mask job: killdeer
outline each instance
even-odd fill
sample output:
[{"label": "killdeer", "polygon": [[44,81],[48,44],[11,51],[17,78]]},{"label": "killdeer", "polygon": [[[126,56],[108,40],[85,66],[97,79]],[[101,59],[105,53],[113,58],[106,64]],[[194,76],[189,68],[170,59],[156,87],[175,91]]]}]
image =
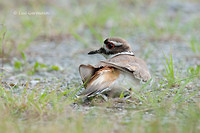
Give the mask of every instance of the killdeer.
[{"label": "killdeer", "polygon": [[79,66],[79,72],[82,80],[84,84],[85,90],[79,95],[83,95],[87,97],[93,97],[99,94],[106,94],[113,97],[118,96],[123,92],[129,92],[130,88],[136,88],[140,85],[141,81],[146,82],[150,80],[151,76],[148,69],[146,64],[142,59],[135,57],[130,45],[127,41],[121,38],[117,37],[111,37],[113,38],[108,38],[104,41],[104,45],[100,49],[92,51],[87,54],[91,55],[96,54],[101,54],[107,59],[104,61],[100,61],[99,64],[95,65],[96,66],[88,65],[83,65],[83,64]]}]

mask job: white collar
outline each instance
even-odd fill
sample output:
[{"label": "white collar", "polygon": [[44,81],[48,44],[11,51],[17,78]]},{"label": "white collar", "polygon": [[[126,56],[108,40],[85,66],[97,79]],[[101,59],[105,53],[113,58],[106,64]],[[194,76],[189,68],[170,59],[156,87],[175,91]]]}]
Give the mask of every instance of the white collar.
[{"label": "white collar", "polygon": [[119,55],[130,55],[134,56],[134,53],[131,51],[127,51],[129,52],[123,52],[111,55],[107,55],[103,54],[103,56],[107,59],[112,58]]}]

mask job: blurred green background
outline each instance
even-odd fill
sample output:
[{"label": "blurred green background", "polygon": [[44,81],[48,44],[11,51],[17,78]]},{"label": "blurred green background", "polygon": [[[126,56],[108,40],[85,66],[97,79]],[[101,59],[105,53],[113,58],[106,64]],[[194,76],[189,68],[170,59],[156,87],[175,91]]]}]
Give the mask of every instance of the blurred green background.
[{"label": "blurred green background", "polygon": [[[0,0],[0,57],[3,62],[0,66],[2,73],[0,71],[0,132],[56,132],[92,132],[90,133],[99,132],[138,132],[159,133],[163,132],[196,133],[200,133],[200,86],[199,82],[200,66],[200,0],[109,0],[105,1],[95,0],[45,0],[41,1],[29,0],[12,0],[6,1]],[[78,68],[79,64],[94,64],[104,58],[97,55],[93,57],[86,55],[89,51],[98,48],[102,45],[104,38],[118,36],[128,40],[131,44],[136,55],[146,61],[150,71],[155,81],[151,87],[144,86],[137,92],[133,92],[133,99],[121,102],[109,101],[100,105],[94,101],[91,106],[85,106],[81,104],[74,104],[76,93],[82,88]]]},{"label": "blurred green background", "polygon": [[[11,57],[17,54],[35,42],[52,41],[58,43],[63,40],[70,40],[75,39],[79,41],[86,47],[97,43],[98,42],[102,43],[103,39],[112,36],[119,36],[123,38],[132,40],[136,43],[142,44],[146,43],[165,42],[173,42],[171,41],[181,42],[192,47],[195,52],[200,50],[199,46],[192,46],[199,42],[200,34],[200,21],[199,0],[173,0],[169,1],[159,0],[112,0],[104,1],[82,0],[74,1],[70,0],[66,1],[62,0],[58,1],[53,0],[51,1],[45,0],[41,1],[25,0],[18,0],[16,1],[0,1],[0,11],[1,35],[2,33],[2,26],[7,29],[6,36],[6,45],[4,51],[6,57]],[[39,14],[33,14],[39,12]]]}]

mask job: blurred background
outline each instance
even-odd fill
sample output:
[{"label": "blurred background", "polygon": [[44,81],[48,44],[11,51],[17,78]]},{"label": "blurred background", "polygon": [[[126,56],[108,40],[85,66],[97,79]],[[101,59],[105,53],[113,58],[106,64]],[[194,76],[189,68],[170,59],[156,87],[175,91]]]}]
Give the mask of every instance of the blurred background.
[{"label": "blurred background", "polygon": [[[158,133],[167,132],[186,133],[191,132],[200,133],[200,36],[200,0],[109,0],[105,1],[95,0],[44,0],[40,1],[30,0],[0,0],[0,131],[9,132],[46,132],[50,133],[59,132],[73,132],[77,133],[84,132],[88,133],[117,132],[139,132]],[[154,81],[152,86],[143,85],[140,90],[131,92],[131,99],[122,99],[123,95],[117,101],[110,99],[106,102],[99,101],[95,99],[91,102],[91,106],[84,106],[82,102],[77,104],[76,94],[83,89],[82,82],[79,75],[78,69],[80,64],[90,64],[94,65],[101,60],[106,60],[100,55],[89,56],[87,53],[102,46],[105,38],[117,36],[123,38],[130,43],[136,56],[143,59],[147,64]]]},{"label": "blurred background", "polygon": [[10,75],[22,73],[36,76],[40,71],[39,77],[51,74],[56,77],[58,73],[67,77],[79,77],[78,68],[79,64],[94,64],[104,58],[99,55],[89,56],[87,54],[90,50],[97,49],[102,45],[105,38],[117,36],[128,40],[137,56],[144,59],[153,73],[157,71],[161,72],[164,68],[162,59],[164,58],[163,53],[167,55],[173,54],[175,62],[180,65],[188,67],[199,63],[200,43],[200,4],[199,0],[171,0],[167,1],[161,0],[110,0],[106,1],[88,0],[80,0],[76,1],[70,0],[54,0],[50,1],[46,0],[42,1],[27,0],[19,0],[15,1],[0,1],[0,19],[1,59],[3,60],[4,70]]}]

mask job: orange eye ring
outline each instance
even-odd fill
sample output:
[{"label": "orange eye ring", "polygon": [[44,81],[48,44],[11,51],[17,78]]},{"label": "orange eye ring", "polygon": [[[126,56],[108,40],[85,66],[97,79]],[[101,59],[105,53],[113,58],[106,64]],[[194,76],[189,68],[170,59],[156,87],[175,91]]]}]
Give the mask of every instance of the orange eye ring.
[{"label": "orange eye ring", "polygon": [[105,46],[109,49],[112,49],[116,46],[112,43],[109,43]]}]

